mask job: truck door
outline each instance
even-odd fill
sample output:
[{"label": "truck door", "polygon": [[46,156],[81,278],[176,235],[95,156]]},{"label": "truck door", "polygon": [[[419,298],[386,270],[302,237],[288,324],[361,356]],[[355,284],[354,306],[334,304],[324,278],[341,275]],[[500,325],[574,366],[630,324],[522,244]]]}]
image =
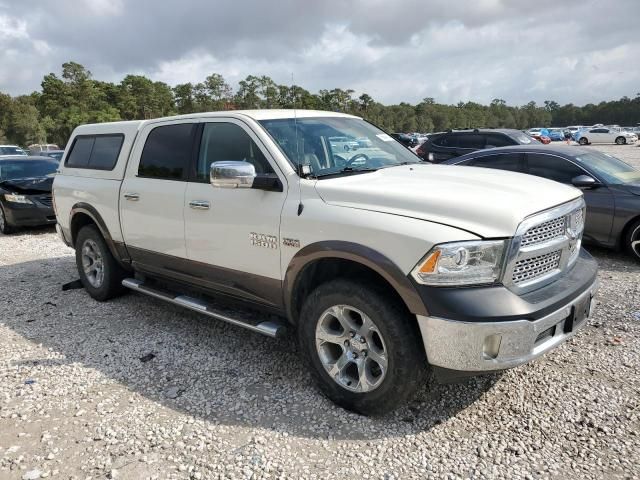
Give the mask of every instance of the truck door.
[{"label": "truck door", "polygon": [[184,208],[187,176],[191,159],[193,142],[198,123],[191,121],[150,124],[140,132],[140,138],[132,154],[120,192],[120,209],[122,232],[133,261],[149,266],[154,265],[162,269],[170,266],[165,264],[175,257],[186,258],[186,252],[184,234]]},{"label": "truck door", "polygon": [[[276,304],[281,300],[280,231],[280,218],[287,191],[284,177],[262,143],[246,124],[239,120],[222,118],[209,120],[202,124],[201,138],[194,169],[187,185],[185,204],[185,234],[188,259],[201,266],[202,272],[210,286],[214,289],[263,303]],[[252,188],[225,188],[213,187],[210,182],[210,165],[218,161],[243,161],[254,164],[257,175],[275,173],[284,186],[283,191],[269,191]]]}]

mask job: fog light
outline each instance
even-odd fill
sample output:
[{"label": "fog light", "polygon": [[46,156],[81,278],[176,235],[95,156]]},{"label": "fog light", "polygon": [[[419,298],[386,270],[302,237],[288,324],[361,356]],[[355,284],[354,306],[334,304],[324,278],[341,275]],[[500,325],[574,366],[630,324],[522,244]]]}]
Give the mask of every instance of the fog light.
[{"label": "fog light", "polygon": [[487,360],[491,360],[497,358],[499,351],[501,343],[501,335],[496,334],[485,337],[483,348],[483,358]]}]

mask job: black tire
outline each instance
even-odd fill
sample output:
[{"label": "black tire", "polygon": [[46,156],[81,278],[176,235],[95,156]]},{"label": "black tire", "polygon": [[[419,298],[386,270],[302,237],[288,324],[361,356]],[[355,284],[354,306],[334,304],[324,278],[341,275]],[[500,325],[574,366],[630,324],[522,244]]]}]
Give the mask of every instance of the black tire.
[{"label": "black tire", "polygon": [[[361,285],[345,279],[338,279],[321,285],[312,292],[305,301],[301,310],[298,328],[298,338],[301,348],[301,353],[322,393],[341,407],[365,415],[380,415],[390,412],[411,398],[426,379],[426,375],[429,369],[418,329],[417,323],[395,299],[391,298],[378,288]],[[347,305],[359,310],[371,319],[383,339],[384,351],[388,364],[378,386],[367,392],[350,391],[332,378],[324,367],[316,345],[316,328],[324,313],[332,307],[338,305]]]},{"label": "black tire", "polygon": [[[100,301],[105,301],[123,294],[127,289],[120,284],[127,275],[126,271],[121,267],[111,253],[101,233],[95,225],[88,225],[81,228],[77,236],[75,245],[76,263],[80,279],[85,289],[93,299]],[[92,281],[88,276],[83,265],[83,249],[89,245],[93,245],[93,248],[100,256],[103,275],[101,282]]]},{"label": "black tire", "polygon": [[634,258],[635,260],[640,261],[640,220],[636,220],[636,221],[632,223],[626,231],[625,235],[623,239],[623,246],[626,252]]},{"label": "black tire", "polygon": [[626,144],[626,138],[621,136],[616,138],[615,143],[618,145],[622,145]]},{"label": "black tire", "polygon": [[583,137],[579,139],[578,143],[583,146],[586,145],[590,144],[589,143],[588,139],[585,137]]},{"label": "black tire", "polygon": [[14,227],[9,224],[6,218],[2,205],[0,203],[0,233],[6,235],[14,232]]}]

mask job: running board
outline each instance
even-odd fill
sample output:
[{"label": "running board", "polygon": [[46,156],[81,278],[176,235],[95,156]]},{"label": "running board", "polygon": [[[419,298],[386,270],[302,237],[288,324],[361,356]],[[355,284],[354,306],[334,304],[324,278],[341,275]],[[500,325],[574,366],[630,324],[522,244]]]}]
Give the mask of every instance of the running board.
[{"label": "running board", "polygon": [[[160,289],[147,286],[142,281],[131,278],[127,278],[122,281],[122,285],[130,289],[168,302],[228,323],[274,338],[279,338],[285,335],[286,331],[286,327],[284,324],[272,321],[262,321],[257,318],[251,318],[243,319],[233,318],[227,313],[240,313],[236,310],[219,308],[202,300],[183,295],[177,295]],[[254,314],[249,314],[248,317],[258,317]]]}]

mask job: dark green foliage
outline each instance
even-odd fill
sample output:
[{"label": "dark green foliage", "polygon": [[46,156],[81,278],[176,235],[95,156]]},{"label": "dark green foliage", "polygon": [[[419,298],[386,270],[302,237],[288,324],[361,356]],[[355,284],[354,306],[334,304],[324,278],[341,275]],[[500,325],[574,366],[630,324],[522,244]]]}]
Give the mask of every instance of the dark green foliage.
[{"label": "dark green foliage", "polygon": [[324,89],[314,94],[297,85],[278,85],[270,77],[250,75],[240,82],[236,94],[221,75],[214,73],[198,84],[185,83],[173,87],[161,82],[155,82],[142,75],[128,75],[118,84],[95,80],[85,67],[74,62],[62,64],[61,78],[52,72],[43,78],[41,91],[24,96],[14,97],[0,93],[0,143],[14,143],[25,146],[31,143],[54,143],[64,146],[74,128],[81,124],[122,120],[147,119],[176,114],[235,109],[291,108],[339,111],[360,116],[390,132],[426,132],[441,131],[450,128],[498,127],[524,129],[531,127],[542,127],[602,123],[606,124],[635,125],[640,121],[640,92],[634,98],[624,97],[619,100],[586,105],[581,107],[570,104],[561,105],[554,101],[546,101],[540,107],[533,101],[523,106],[508,106],[504,100],[496,98],[488,106],[472,102],[460,102],[456,105],[437,104],[431,96],[416,104],[382,105],[365,92],[356,98],[354,90],[335,88],[330,90]]}]

